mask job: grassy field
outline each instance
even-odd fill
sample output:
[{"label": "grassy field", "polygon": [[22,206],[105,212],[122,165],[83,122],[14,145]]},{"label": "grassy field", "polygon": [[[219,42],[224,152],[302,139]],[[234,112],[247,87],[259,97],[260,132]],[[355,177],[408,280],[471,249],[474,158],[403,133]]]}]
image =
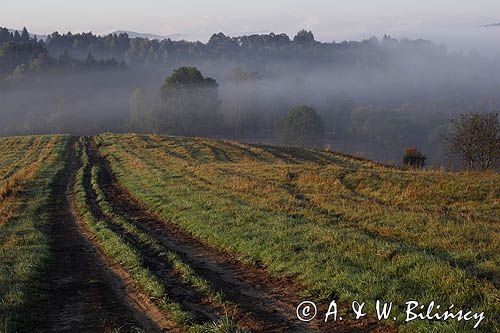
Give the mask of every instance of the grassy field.
[{"label": "grassy field", "polygon": [[115,211],[103,192],[99,179],[100,166],[90,164],[88,151],[89,147],[89,139],[82,138],[79,143],[78,148],[83,164],[76,174],[75,189],[75,198],[76,210],[87,231],[98,246],[112,262],[123,267],[130,275],[132,284],[154,302],[157,307],[169,315],[176,325],[192,332],[218,332],[218,330],[226,332],[236,332],[237,328],[228,318],[224,318],[211,324],[205,325],[196,322],[191,313],[183,310],[181,305],[168,297],[171,291],[162,279],[162,274],[157,274],[154,269],[149,267],[146,258],[149,250],[172,270],[179,273],[181,282],[189,284],[199,293],[212,303],[218,303],[221,307],[225,306],[221,298],[204,280],[199,277],[173,253],[169,253],[152,237],[138,228],[132,223]]},{"label": "grassy field", "polygon": [[[474,322],[404,321],[403,303],[412,299],[424,304],[434,301],[446,309],[453,303],[455,308],[486,313],[478,331],[499,332],[500,294],[498,290],[500,271],[500,174],[403,170],[327,151],[245,144],[197,138],[105,134],[94,137],[44,136],[0,138],[0,332],[28,331],[38,324],[37,331],[53,331],[65,327],[74,331],[134,332],[143,331],[232,332],[243,331],[270,332],[348,331],[470,332]],[[343,313],[352,300],[367,302],[367,312],[374,315],[373,304],[376,299],[400,305],[399,317],[380,324],[369,321],[326,324],[319,320],[306,324],[295,319],[295,305],[306,299],[326,306],[333,299],[341,300]]]},{"label": "grassy field", "polygon": [[[485,311],[486,317],[481,328],[490,332],[500,329],[497,316],[500,310],[498,286],[500,253],[500,226],[498,217],[500,209],[500,175],[492,173],[473,174],[432,171],[405,171],[324,151],[241,144],[200,139],[129,135],[102,135],[95,138],[99,149],[109,162],[120,183],[148,210],[177,225],[205,243],[233,254],[241,261],[259,267],[264,266],[272,276],[291,276],[304,287],[303,296],[326,302],[334,298],[369,301],[379,299],[401,305],[410,299],[424,303],[435,301],[445,307],[453,303],[458,308]],[[439,332],[470,331],[470,324],[419,321],[400,326],[402,330],[427,332],[431,329]]]},{"label": "grassy field", "polygon": [[22,137],[4,138],[0,140],[0,331],[11,332],[27,330],[27,324],[35,318],[30,318],[33,305],[44,298],[39,288],[44,268],[51,257],[49,249],[49,241],[46,233],[51,214],[52,185],[65,167],[66,159],[66,149],[70,137],[60,136],[40,136],[38,137]]}]

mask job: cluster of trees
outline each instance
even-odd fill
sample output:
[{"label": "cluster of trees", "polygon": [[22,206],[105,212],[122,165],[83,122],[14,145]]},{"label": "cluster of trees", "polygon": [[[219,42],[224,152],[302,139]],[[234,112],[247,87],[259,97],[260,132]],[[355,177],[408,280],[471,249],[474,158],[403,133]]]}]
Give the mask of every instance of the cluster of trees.
[{"label": "cluster of trees", "polygon": [[113,57],[120,61],[124,60],[130,65],[162,65],[172,69],[190,63],[203,67],[203,64],[211,64],[215,60],[222,60],[226,63],[245,63],[263,72],[270,63],[282,70],[290,66],[296,66],[298,62],[304,62],[317,67],[326,63],[334,63],[338,66],[353,65],[367,67],[378,66],[384,63],[390,49],[397,50],[403,55],[418,54],[428,56],[442,56],[446,54],[446,49],[424,40],[397,40],[386,36],[381,40],[374,37],[359,42],[351,41],[325,43],[316,41],[313,32],[302,30],[292,40],[287,34],[258,34],[232,37],[221,33],[213,34],[207,43],[197,42],[165,40],[151,40],[144,38],[131,38],[125,33],[98,36],[90,32],[74,34],[70,32],[63,34],[55,32],[47,36],[46,45],[50,53],[57,56],[67,51],[71,56],[82,59],[90,52],[97,58],[106,58]]},{"label": "cluster of trees", "polygon": [[84,59],[89,53],[98,59],[113,58],[118,59],[121,61],[125,59],[125,55],[130,47],[131,40],[126,33],[116,34],[110,34],[104,37],[98,36],[90,32],[86,33],[73,34],[69,32],[65,34],[59,34],[57,31],[47,36],[45,43],[50,53],[56,56],[66,53],[77,59]]},{"label": "cluster of trees", "polygon": [[[137,89],[130,98],[130,111],[127,128],[131,131],[137,132],[189,136],[203,136],[221,134],[226,130],[222,127],[222,117],[219,111],[221,101],[218,92],[218,83],[213,79],[205,76],[195,67],[182,67],[175,70],[165,81],[159,91],[153,93],[149,93],[142,89]],[[279,129],[280,141],[284,144],[302,146],[317,146],[322,144],[324,133],[324,125],[323,121],[314,108],[306,106],[298,106],[290,109],[285,117],[280,120]]]},{"label": "cluster of trees", "polygon": [[62,52],[59,56],[53,58],[47,48],[46,43],[42,40],[38,40],[36,36],[32,37],[26,28],[23,28],[22,32],[15,31],[11,32],[6,28],[0,28],[0,80],[3,79],[19,81],[29,74],[34,73],[39,73],[50,69],[55,70],[62,69],[66,71],[70,68],[74,70],[91,70],[114,69],[122,68],[125,66],[124,62],[120,63],[114,58],[102,59],[96,60],[90,51],[83,60],[70,56],[67,51]]},{"label": "cluster of trees", "polygon": [[48,52],[40,42],[35,37],[31,38],[26,28],[24,28],[20,34],[19,31],[11,32],[6,28],[0,28],[0,78],[10,75],[18,76],[27,70],[36,71],[40,70],[47,62],[48,56]]},{"label": "cluster of trees", "polygon": [[3,44],[8,42],[12,42],[17,44],[22,42],[26,43],[31,42],[38,42],[38,41],[35,35],[32,39],[27,29],[25,28],[24,27],[20,34],[19,31],[10,32],[9,29],[0,27],[0,44]]},{"label": "cluster of trees", "polygon": [[130,100],[130,114],[128,124],[128,129],[137,132],[156,133],[187,136],[205,136],[215,134],[220,130],[221,118],[219,112],[220,101],[218,93],[218,83],[212,78],[204,77],[196,67],[182,67],[177,69],[167,78],[159,91],[151,94],[139,89],[134,92]]}]

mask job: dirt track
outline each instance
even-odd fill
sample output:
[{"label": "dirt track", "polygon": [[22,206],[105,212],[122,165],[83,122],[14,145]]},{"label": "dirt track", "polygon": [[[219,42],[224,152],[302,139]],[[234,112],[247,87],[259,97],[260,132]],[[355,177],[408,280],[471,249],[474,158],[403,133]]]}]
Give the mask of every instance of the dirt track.
[{"label": "dirt track", "polygon": [[[326,324],[318,320],[308,324],[298,321],[295,316],[295,307],[301,300],[296,296],[300,291],[300,287],[290,279],[271,279],[265,269],[243,265],[230,255],[207,246],[172,224],[146,212],[118,182],[106,160],[101,156],[92,141],[87,148],[90,166],[85,172],[84,184],[88,202],[95,216],[107,222],[108,226],[130,245],[139,248],[144,255],[144,265],[159,278],[166,288],[169,298],[175,301],[192,314],[195,321],[199,323],[210,322],[224,316],[223,309],[205,300],[153,251],[139,244],[135,236],[112,224],[100,210],[90,182],[90,168],[93,164],[101,169],[99,182],[107,200],[115,211],[160,243],[164,249],[175,253],[199,275],[212,285],[213,289],[222,291],[226,300],[234,304],[227,314],[242,327],[250,331],[259,332],[382,332],[390,330],[376,325],[373,321],[355,322],[348,321]],[[54,261],[48,269],[47,292],[49,299],[40,312],[39,331],[62,332],[104,332],[118,329],[122,332],[135,331],[139,328],[147,332],[178,331],[167,314],[160,311],[142,294],[133,288],[133,280],[124,269],[111,263],[101,252],[78,219],[72,204],[74,199],[71,192],[75,170],[80,166],[79,158],[72,153],[69,158],[71,162],[65,176],[57,185],[54,216],[50,229]]]},{"label": "dirt track", "polygon": [[387,331],[387,329],[376,325],[371,321],[356,322],[348,321],[329,325],[319,321],[307,324],[299,322],[296,317],[295,308],[301,301],[297,296],[301,288],[293,281],[287,278],[279,279],[270,278],[265,269],[247,266],[240,263],[232,256],[207,246],[172,224],[161,219],[156,215],[146,212],[136,200],[119,184],[106,160],[100,156],[94,145],[90,152],[92,162],[98,165],[102,171],[100,182],[108,201],[112,203],[114,209],[144,231],[153,236],[167,249],[177,254],[196,271],[196,273],[211,283],[216,290],[222,290],[226,298],[237,305],[238,310],[230,314],[240,325],[253,331],[302,332],[322,331],[337,332],[344,332]]},{"label": "dirt track", "polygon": [[[207,247],[172,225],[161,221],[143,210],[117,183],[105,161],[94,151],[90,153],[91,161],[100,165],[103,172],[101,182],[108,201],[112,203],[117,212],[125,216],[137,226],[156,238],[167,249],[177,254],[196,271],[196,273],[211,283],[216,290],[222,290],[228,300],[238,305],[239,309],[230,314],[241,325],[254,331],[288,331],[303,332],[308,331],[308,327],[294,319],[295,309],[289,305],[295,298],[288,288],[290,281],[280,281],[271,287],[272,281],[256,269],[252,270],[236,264],[231,257]],[[188,299],[180,301],[192,311],[197,309],[189,308],[197,303]]]},{"label": "dirt track", "polygon": [[130,331],[142,326],[139,322],[134,310],[127,304],[126,298],[118,291],[124,286],[120,284],[120,279],[102,263],[94,249],[81,233],[71,209],[71,186],[74,173],[77,167],[78,160],[70,150],[69,155],[70,163],[64,176],[55,184],[54,207],[52,222],[49,227],[49,234],[51,238],[51,249],[54,257],[47,269],[46,289],[43,291],[49,296],[44,304],[40,304],[39,321],[36,325],[36,331],[59,332],[106,332],[118,328],[123,332]]}]

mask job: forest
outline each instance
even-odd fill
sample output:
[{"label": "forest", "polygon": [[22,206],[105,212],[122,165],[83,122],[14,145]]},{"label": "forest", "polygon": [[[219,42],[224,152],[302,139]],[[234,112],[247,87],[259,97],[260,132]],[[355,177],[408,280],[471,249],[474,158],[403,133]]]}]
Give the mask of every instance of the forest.
[{"label": "forest", "polygon": [[[466,54],[448,52],[445,47],[426,40],[397,40],[387,36],[359,41],[327,42],[316,41],[313,32],[302,30],[292,38],[284,34],[261,34],[233,37],[220,33],[214,34],[207,43],[183,41],[131,38],[125,33],[101,36],[90,33],[52,33],[44,41],[30,34],[26,28],[19,32],[13,32],[3,27],[0,31],[0,135],[68,133],[78,135],[91,135],[107,132],[125,133],[130,132],[211,137],[221,139],[234,139],[245,142],[297,144],[332,149],[386,162],[399,163],[406,148],[413,147],[425,153],[429,165],[449,167],[454,163],[444,148],[443,137],[449,132],[453,119],[462,113],[495,111],[500,109],[500,58],[487,58],[474,51]],[[321,134],[314,138],[308,137],[300,142],[292,142],[283,129],[291,112],[298,108],[311,111],[315,132]]]}]

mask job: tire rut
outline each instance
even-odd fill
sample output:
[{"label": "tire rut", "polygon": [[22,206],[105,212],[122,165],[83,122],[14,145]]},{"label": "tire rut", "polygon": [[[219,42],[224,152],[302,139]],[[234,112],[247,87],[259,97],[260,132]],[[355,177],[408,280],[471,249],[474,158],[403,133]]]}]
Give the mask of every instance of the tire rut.
[{"label": "tire rut", "polygon": [[[348,320],[341,322],[331,323],[324,323],[319,319],[309,323],[302,323],[296,319],[295,308],[301,301],[297,296],[300,292],[300,287],[290,278],[271,278],[263,268],[250,267],[239,262],[233,257],[228,254],[207,246],[178,227],[146,211],[119,183],[113,173],[107,160],[100,155],[94,141],[92,142],[90,155],[94,161],[101,169],[101,177],[100,182],[107,201],[111,203],[116,212],[122,215],[132,222],[140,229],[158,240],[166,249],[175,253],[186,263],[190,265],[197,274],[211,283],[215,290],[223,291],[225,298],[238,306],[239,311],[231,314],[238,323],[243,326],[250,326],[253,332],[322,332],[326,331],[337,332],[385,332],[386,328],[380,326],[370,320],[356,322]],[[319,308],[323,312],[327,309]]]},{"label": "tire rut", "polygon": [[102,212],[99,206],[97,196],[92,186],[90,178],[90,171],[92,166],[96,164],[96,154],[94,149],[87,147],[87,153],[89,157],[89,168],[85,171],[84,185],[89,206],[96,217],[106,222],[107,226],[114,232],[119,235],[126,242],[138,250],[143,254],[142,258],[144,267],[151,271],[161,282],[165,288],[169,299],[180,304],[183,309],[191,313],[195,323],[201,324],[215,321],[223,316],[224,312],[221,308],[213,306],[196,293],[191,286],[182,280],[166,262],[164,258],[160,257],[157,253],[140,242],[136,235],[133,235],[114,223],[111,218]]},{"label": "tire rut", "polygon": [[80,232],[71,209],[71,183],[78,165],[72,146],[77,139],[73,138],[68,147],[68,157],[66,169],[54,185],[54,202],[51,221],[48,230],[53,258],[46,268],[46,274],[42,291],[47,296],[44,302],[36,307],[35,312],[39,314],[36,324],[36,332],[108,332],[118,329],[122,332],[132,332],[144,325],[137,320],[133,310],[115,293],[112,281],[116,279],[111,272],[104,267]]}]

